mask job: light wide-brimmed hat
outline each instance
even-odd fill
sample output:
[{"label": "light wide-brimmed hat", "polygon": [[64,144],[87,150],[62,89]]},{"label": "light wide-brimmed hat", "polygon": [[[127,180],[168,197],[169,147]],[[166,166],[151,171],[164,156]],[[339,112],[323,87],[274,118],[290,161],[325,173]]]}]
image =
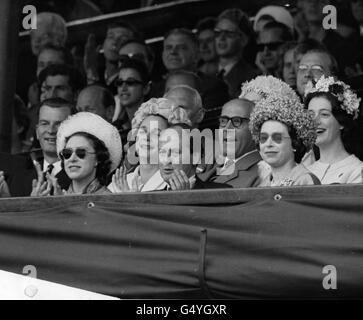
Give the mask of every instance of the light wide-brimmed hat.
[{"label": "light wide-brimmed hat", "polygon": [[254,31],[257,31],[257,24],[260,18],[265,15],[271,16],[274,20],[285,25],[289,28],[292,33],[294,29],[294,21],[292,16],[288,10],[281,6],[271,5],[263,7],[259,10],[254,19],[254,22],[253,27]]},{"label": "light wide-brimmed hat", "polygon": [[104,143],[110,155],[111,165],[110,172],[116,169],[120,163],[122,156],[122,144],[119,132],[115,127],[98,115],[88,112],[81,112],[69,117],[64,121],[61,124],[58,130],[57,137],[57,150],[58,156],[65,147],[66,143],[66,139],[76,133],[84,132],[94,136]]}]

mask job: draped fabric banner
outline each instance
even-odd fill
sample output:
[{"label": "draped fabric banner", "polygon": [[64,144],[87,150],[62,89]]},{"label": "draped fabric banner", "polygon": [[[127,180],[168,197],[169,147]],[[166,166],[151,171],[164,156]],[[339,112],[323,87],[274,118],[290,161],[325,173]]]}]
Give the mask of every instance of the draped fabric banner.
[{"label": "draped fabric banner", "polygon": [[21,274],[25,266],[34,266],[39,279],[55,282],[60,284],[121,298],[201,298],[363,298],[363,186],[341,186],[281,188],[173,192],[98,196],[58,197],[42,199],[0,199],[0,270]]}]

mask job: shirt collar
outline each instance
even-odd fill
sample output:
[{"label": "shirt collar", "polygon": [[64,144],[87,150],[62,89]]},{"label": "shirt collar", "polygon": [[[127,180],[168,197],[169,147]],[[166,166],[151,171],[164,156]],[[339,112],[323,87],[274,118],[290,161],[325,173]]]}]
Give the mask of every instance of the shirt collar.
[{"label": "shirt collar", "polygon": [[228,74],[234,66],[238,61],[233,61],[229,63],[223,67],[219,65],[218,66],[218,71],[221,71],[223,69],[225,70],[224,75]]},{"label": "shirt collar", "polygon": [[[56,176],[62,169],[61,166],[61,162],[60,160],[52,164],[54,166],[52,172],[52,176]],[[41,171],[46,172],[48,170],[48,166],[51,164],[47,162],[45,158],[44,157],[43,164],[43,170]]]}]

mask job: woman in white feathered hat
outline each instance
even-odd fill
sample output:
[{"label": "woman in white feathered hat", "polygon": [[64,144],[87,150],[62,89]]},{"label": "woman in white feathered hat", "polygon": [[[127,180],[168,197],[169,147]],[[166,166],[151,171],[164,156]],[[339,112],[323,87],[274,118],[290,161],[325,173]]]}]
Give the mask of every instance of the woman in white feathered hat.
[{"label": "woman in white feathered hat", "polygon": [[[102,194],[111,193],[105,187],[107,176],[119,166],[122,155],[122,145],[120,136],[116,128],[99,116],[95,114],[87,112],[81,112],[67,118],[60,126],[57,135],[57,152],[61,160],[61,164],[67,174],[72,182],[68,190],[61,190],[56,179],[47,173],[47,181],[44,182],[36,194],[42,196],[50,195],[52,187],[54,190],[54,195],[75,194]],[[33,192],[36,185],[33,183]]]}]

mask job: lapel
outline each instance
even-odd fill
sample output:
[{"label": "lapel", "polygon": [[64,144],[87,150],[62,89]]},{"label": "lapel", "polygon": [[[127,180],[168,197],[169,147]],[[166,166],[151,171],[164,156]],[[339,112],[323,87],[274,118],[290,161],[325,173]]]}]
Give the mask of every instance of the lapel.
[{"label": "lapel", "polygon": [[235,164],[235,169],[233,173],[229,175],[221,175],[217,177],[214,181],[220,183],[226,183],[226,182],[234,179],[240,175],[243,171],[246,171],[257,163],[262,160],[261,155],[260,157],[259,151],[256,150],[239,160]]}]

